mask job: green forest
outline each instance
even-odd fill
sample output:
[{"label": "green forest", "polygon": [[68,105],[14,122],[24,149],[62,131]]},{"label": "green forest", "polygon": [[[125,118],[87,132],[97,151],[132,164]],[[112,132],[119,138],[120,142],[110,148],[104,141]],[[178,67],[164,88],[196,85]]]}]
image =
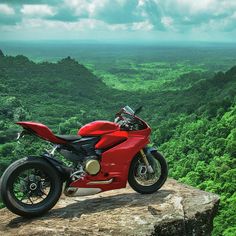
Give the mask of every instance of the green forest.
[{"label": "green forest", "polygon": [[[189,61],[176,62],[174,57],[170,60],[157,61],[153,59],[146,62],[129,59],[123,59],[109,64],[109,58],[96,65],[92,61],[86,60],[80,61],[69,56],[53,62],[42,60],[32,60],[22,55],[8,56],[0,50],[0,176],[11,162],[28,155],[40,154],[44,147],[39,139],[24,145],[15,140],[16,134],[21,129],[14,123],[20,120],[32,120],[47,124],[55,133],[66,134],[75,134],[80,126],[94,120],[103,119],[113,120],[116,112],[122,107],[126,105],[136,108],[140,105],[144,107],[140,116],[152,126],[152,142],[164,155],[168,161],[170,177],[204,190],[219,194],[221,199],[218,214],[214,221],[213,236],[234,236],[236,231],[236,72],[236,66],[226,68],[228,64],[222,64],[218,67],[210,61],[213,56],[207,55],[203,65],[198,60],[191,64]],[[4,207],[1,202],[0,207]]]}]

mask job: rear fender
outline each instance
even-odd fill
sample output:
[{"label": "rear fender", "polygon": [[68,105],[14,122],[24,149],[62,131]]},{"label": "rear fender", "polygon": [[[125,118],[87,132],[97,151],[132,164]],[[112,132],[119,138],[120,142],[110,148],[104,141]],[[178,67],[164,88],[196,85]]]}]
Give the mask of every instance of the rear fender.
[{"label": "rear fender", "polygon": [[63,182],[67,180],[70,177],[72,170],[71,168],[65,166],[64,163],[52,157],[48,154],[42,154],[40,157],[44,160],[48,162],[52,167],[56,169],[60,176]]}]

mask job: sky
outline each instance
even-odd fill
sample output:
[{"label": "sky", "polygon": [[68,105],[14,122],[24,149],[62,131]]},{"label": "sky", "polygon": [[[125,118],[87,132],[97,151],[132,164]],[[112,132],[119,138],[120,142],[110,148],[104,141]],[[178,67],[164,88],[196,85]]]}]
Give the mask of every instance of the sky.
[{"label": "sky", "polygon": [[225,42],[235,42],[236,36],[236,0],[52,0],[48,1],[44,0],[0,0],[0,40],[77,40],[112,41],[129,41],[136,42],[143,41],[160,42],[192,41]]}]

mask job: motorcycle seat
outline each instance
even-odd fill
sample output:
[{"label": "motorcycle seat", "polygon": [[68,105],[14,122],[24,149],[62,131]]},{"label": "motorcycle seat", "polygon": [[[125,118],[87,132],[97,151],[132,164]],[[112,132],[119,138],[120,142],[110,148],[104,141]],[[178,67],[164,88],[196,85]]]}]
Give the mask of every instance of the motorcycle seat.
[{"label": "motorcycle seat", "polygon": [[54,135],[58,138],[66,141],[73,141],[80,140],[82,137],[78,135]]}]

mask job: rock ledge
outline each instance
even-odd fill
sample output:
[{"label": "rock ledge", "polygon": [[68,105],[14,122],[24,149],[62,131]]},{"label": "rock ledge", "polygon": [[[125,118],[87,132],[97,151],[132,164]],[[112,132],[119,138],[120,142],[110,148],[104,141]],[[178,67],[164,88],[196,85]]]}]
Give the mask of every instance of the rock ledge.
[{"label": "rock ledge", "polygon": [[0,210],[0,232],[5,235],[42,235],[138,235],[179,236],[206,236],[210,235],[213,227],[213,220],[218,208],[219,198],[216,194],[209,193],[181,184],[174,180],[169,179],[160,191],[154,194],[146,195],[142,195],[135,192],[130,188],[110,191],[88,197],[74,198],[65,198],[63,195],[57,206],[46,215],[42,217],[26,220],[11,213],[6,209]]}]

